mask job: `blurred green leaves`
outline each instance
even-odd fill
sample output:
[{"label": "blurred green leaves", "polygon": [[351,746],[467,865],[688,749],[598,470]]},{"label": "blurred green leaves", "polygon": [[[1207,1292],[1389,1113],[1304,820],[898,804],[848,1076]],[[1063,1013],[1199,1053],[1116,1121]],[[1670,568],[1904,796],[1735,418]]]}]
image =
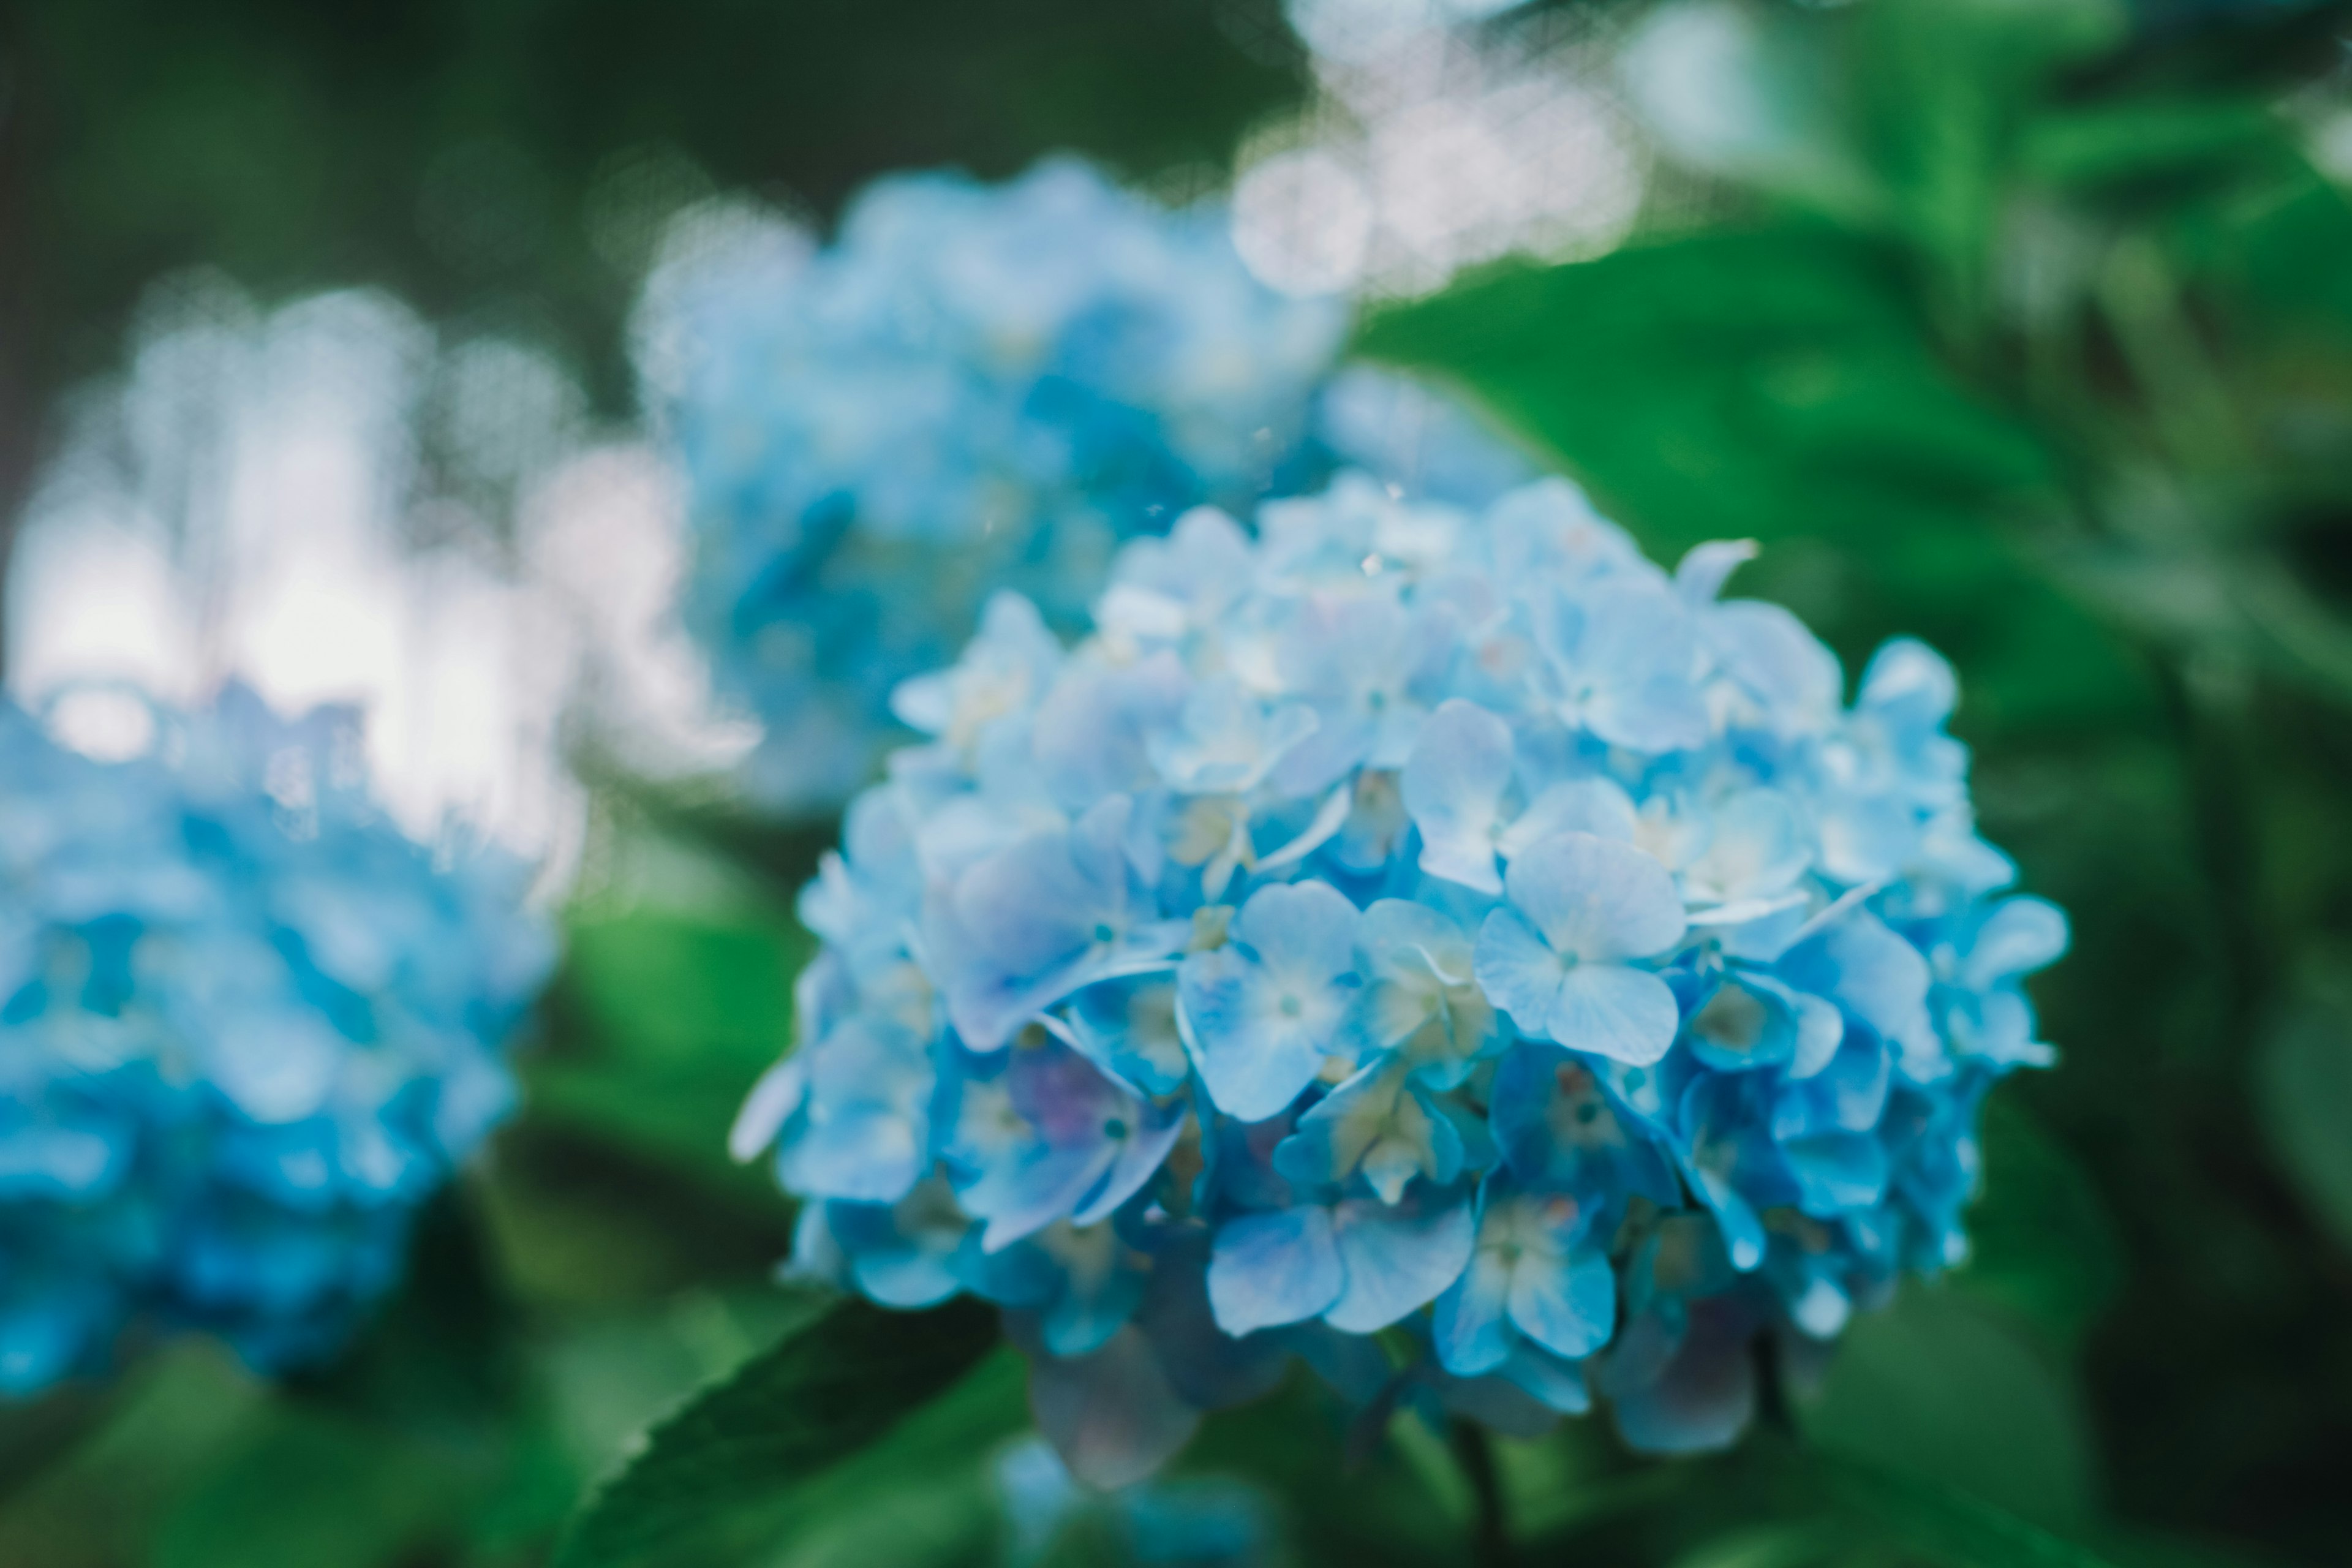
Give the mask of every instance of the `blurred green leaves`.
[{"label": "blurred green leaves", "polygon": [[2352,1247],[2352,977],[2335,970],[2313,975],[2268,1035],[2257,1064],[2257,1106],[2281,1164],[2315,1215],[2331,1228],[2339,1244]]},{"label": "blurred green leaves", "polygon": [[2123,1241],[2096,1186],[2079,1161],[2018,1105],[2013,1095],[1994,1095],[1986,1105],[1980,1136],[1985,1172],[1983,1193],[1969,1215],[1972,1257],[1954,1279],[1955,1289],[1998,1309],[2032,1330],[2047,1351],[2070,1359],[2125,1288],[2126,1265]]},{"label": "blurred green leaves", "polygon": [[2056,1361],[1989,1310],[1951,1288],[1911,1287],[1887,1310],[1858,1315],[1846,1331],[1821,1391],[1803,1409],[1806,1438],[1827,1450],[1913,1478],[1939,1483],[2020,1518],[2056,1530],[2080,1529],[2094,1516],[2095,1504],[2091,1432],[2077,1393]]},{"label": "blurred green leaves", "polygon": [[451,1467],[433,1454],[330,1415],[294,1407],[273,1413],[242,1440],[229,1445],[164,1519],[154,1542],[152,1568],[311,1568],[329,1563],[342,1568],[371,1568],[405,1561],[451,1523],[446,1513],[463,1495],[462,1483],[453,1499]]},{"label": "blurred green leaves", "polygon": [[1568,461],[1600,494],[1669,551],[1710,538],[1752,534],[1769,540],[1817,530],[1853,540],[1884,524],[1891,508],[1957,522],[1989,502],[2047,488],[2053,467],[2031,431],[1968,395],[1937,362],[1906,292],[1898,257],[1827,227],[1793,224],[1642,245],[1583,265],[1513,269],[1373,320],[1359,341],[1363,353],[1448,374]]},{"label": "blurred green leaves", "polygon": [[[1906,631],[1941,646],[1967,670],[1969,701],[2001,721],[2030,725],[2108,721],[2146,702],[2144,684],[2116,639],[2040,573],[2002,521],[2064,505],[2060,463],[2032,428],[1968,386],[1939,355],[1898,255],[1871,241],[1810,225],[1791,224],[1649,244],[1582,265],[1514,270],[1375,319],[1361,335],[1364,353],[1448,375],[1556,455],[1653,549],[1668,556],[1708,538],[1754,536],[1772,547],[1739,588],[1789,599],[1853,665],[1883,637]],[[1830,582],[1774,578],[1789,554],[1801,569],[1809,553],[1835,564]]]},{"label": "blurred green leaves", "polygon": [[549,1049],[526,1065],[526,1089],[539,1115],[588,1131],[738,1192],[773,1192],[763,1172],[740,1172],[726,1159],[726,1132],[750,1087],[793,1039],[793,982],[814,948],[809,936],[786,917],[765,918],[755,909],[732,916],[642,907],[574,920],[568,932],[567,960],[549,1005],[557,1027]]}]

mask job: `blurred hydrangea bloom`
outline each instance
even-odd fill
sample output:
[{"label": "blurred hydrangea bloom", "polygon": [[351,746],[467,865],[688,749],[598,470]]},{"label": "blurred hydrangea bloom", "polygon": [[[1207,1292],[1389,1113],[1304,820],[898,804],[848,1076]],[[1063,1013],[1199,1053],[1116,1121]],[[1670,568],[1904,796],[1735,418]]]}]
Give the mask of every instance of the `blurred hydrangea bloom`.
[{"label": "blurred hydrangea bloom", "polygon": [[1213,1477],[1139,1482],[1106,1496],[1081,1486],[1048,1443],[1033,1436],[1001,1452],[995,1465],[996,1488],[1010,1530],[1008,1561],[1016,1568],[1055,1560],[1075,1531],[1095,1527],[1086,1543],[1096,1550],[1084,1560],[1148,1568],[1255,1568],[1276,1561],[1276,1531],[1266,1501],[1255,1489],[1235,1480]]},{"label": "blurred hydrangea bloom", "polygon": [[1366,369],[1324,389],[1349,326],[1340,300],[1286,298],[1255,280],[1234,251],[1223,213],[1211,206],[1171,212],[1065,158],[996,187],[944,173],[884,178],[851,205],[833,246],[810,257],[786,243],[740,246],[648,290],[649,339],[663,345],[648,384],[688,479],[698,558],[684,614],[714,658],[721,693],[762,721],[767,739],[750,773],[755,795],[789,811],[838,806],[924,716],[891,706],[898,681],[953,657],[993,588],[1021,591],[1057,629],[1076,627],[1119,541],[1165,531],[1196,502],[1238,507],[1318,483],[1339,461],[1475,503],[1527,476],[1523,462],[1457,408],[1402,378]]},{"label": "blurred hydrangea bloom", "polygon": [[356,715],[332,707],[283,721],[244,688],[231,688],[207,710],[155,714],[152,745],[125,761],[100,762],[59,746],[21,709],[0,709],[0,1394],[23,1394],[110,1361],[124,1331],[216,1332],[257,1368],[278,1369],[329,1352],[395,1277],[409,1218],[510,1106],[514,1087],[499,1050],[552,959],[550,931],[520,907],[525,868],[488,849],[420,847],[392,827],[365,795]]},{"label": "blurred hydrangea bloom", "polygon": [[[1819,1344],[1908,1271],[1959,1262],[1981,1095],[2012,1067],[2050,1062],[2019,980],[2063,951],[2063,917],[2039,900],[1994,897],[2014,868],[1974,832],[1948,666],[1915,641],[1882,648],[1847,707],[1839,662],[1784,609],[1717,595],[1748,545],[1702,545],[1669,577],[1559,479],[1517,489],[1474,520],[1347,474],[1320,496],[1266,503],[1255,536],[1207,508],[1120,552],[1087,640],[1066,652],[1026,600],[1001,595],[958,665],[900,689],[933,739],[892,757],[888,780],[859,796],[801,912],[825,945],[800,984],[802,1045],[761,1084],[738,1125],[739,1155],[774,1146],[782,1183],[805,1199],[796,1266],[900,1307],[970,1291],[999,1302],[1028,1352],[1040,1426],[1090,1478],[1136,1476],[1183,1440],[1200,1409],[1251,1397],[1302,1354],[1348,1394],[1369,1397],[1401,1374],[1412,1397],[1521,1433],[1606,1394],[1629,1441],[1662,1451],[1728,1443],[1753,1406],[1752,1343]],[[1403,1374],[1369,1336],[1393,1329],[1421,1351]]]}]

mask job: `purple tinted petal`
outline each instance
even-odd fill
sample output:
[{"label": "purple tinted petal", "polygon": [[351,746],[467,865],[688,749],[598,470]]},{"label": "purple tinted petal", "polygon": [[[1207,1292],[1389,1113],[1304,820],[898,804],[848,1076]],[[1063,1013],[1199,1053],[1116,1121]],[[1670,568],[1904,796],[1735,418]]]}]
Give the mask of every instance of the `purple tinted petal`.
[{"label": "purple tinted petal", "polygon": [[1112,1490],[1147,1479],[1185,1446],[1199,1424],[1200,1413],[1177,1396],[1149,1342],[1131,1325],[1118,1331],[1100,1350],[1082,1358],[1065,1359],[1045,1354],[1032,1356],[1029,1399],[1040,1432],[1051,1442],[1073,1475],[1095,1488]]}]

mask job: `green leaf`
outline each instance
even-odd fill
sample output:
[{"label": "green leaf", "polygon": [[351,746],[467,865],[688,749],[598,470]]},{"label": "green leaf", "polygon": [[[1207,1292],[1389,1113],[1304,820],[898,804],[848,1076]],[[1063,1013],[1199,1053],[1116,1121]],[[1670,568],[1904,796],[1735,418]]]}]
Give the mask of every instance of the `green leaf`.
[{"label": "green leaf", "polygon": [[143,1560],[159,1521],[170,1513],[189,1488],[215,1470],[220,1454],[239,1445],[268,1415],[268,1390],[215,1343],[188,1340],[163,1349],[124,1374],[103,1409],[103,1424],[9,1497],[0,1510],[0,1563],[76,1568],[106,1568]]},{"label": "green leaf", "polygon": [[2123,1289],[2125,1268],[2123,1246],[2098,1191],[2073,1156],[2006,1094],[1995,1094],[1987,1104],[1980,1136],[1985,1172],[1982,1194],[1968,1217],[1973,1252],[1969,1263],[1953,1277],[1956,1289],[1996,1304],[2034,1326],[2054,1349],[2069,1352]]},{"label": "green leaf", "polygon": [[2093,1463],[2088,1425],[2070,1382],[1995,1315],[1948,1288],[1911,1287],[1886,1310],[1860,1315],[1849,1325],[1822,1387],[1800,1408],[1806,1436],[1829,1453],[1865,1461],[1898,1474],[1934,1479],[2037,1524],[2065,1529],[2092,1514]]},{"label": "green leaf", "polygon": [[747,1091],[793,1040],[793,983],[814,946],[806,932],[790,920],[714,919],[651,909],[574,922],[550,1008],[553,1048],[523,1065],[530,1114],[579,1127],[748,1195],[772,1196],[765,1173],[734,1167],[726,1155],[726,1133]]},{"label": "green leaf", "polygon": [[2044,114],[2031,127],[2023,151],[2023,164],[2032,174],[2060,183],[2088,184],[2176,177],[2276,155],[2284,144],[2277,112],[2258,98],[2177,98],[2094,104]]},{"label": "green leaf", "polygon": [[774,1560],[774,1568],[852,1568],[885,1562],[896,1568],[948,1568],[985,1557],[1003,1528],[993,1459],[1004,1440],[1029,1426],[1026,1362],[1008,1345],[1002,1347],[946,1394],[816,1483],[793,1506],[790,1543]]},{"label": "green leaf", "polygon": [[1907,1546],[1953,1568],[2107,1568],[2106,1561],[2095,1552],[1936,1479],[1893,1473],[1864,1461],[1816,1458],[1831,1497],[1874,1521]]},{"label": "green leaf", "polygon": [[1794,226],[1702,236],[1624,250],[1586,264],[1505,270],[1429,301],[1377,316],[1361,334],[1366,354],[1457,376],[1502,416],[1558,453],[1659,544],[1673,549],[1730,534],[1776,538],[1829,530],[1885,540],[1887,502],[1948,517],[1989,500],[2046,485],[2051,465],[2029,431],[1961,391],[1929,350],[1895,255],[1828,229]]},{"label": "green leaf", "polygon": [[2323,973],[2306,980],[2304,992],[2265,1038],[2255,1062],[2255,1102],[2274,1155],[2314,1213],[2340,1239],[2352,1244],[2352,985],[2342,973]]},{"label": "green leaf", "polygon": [[2063,506],[2055,463],[2033,430],[1969,391],[1936,352],[1896,253],[1826,229],[1790,225],[1634,247],[1589,263],[1502,271],[1432,300],[1377,316],[1361,337],[1364,353],[1450,377],[1587,484],[1601,505],[1664,560],[1706,539],[1753,535],[1768,547],[1734,591],[1783,599],[1853,664],[1897,631],[1927,637],[1967,671],[1970,724],[2080,730],[2126,723],[2154,708],[2145,673],[2121,638],[2055,585],[2046,565],[2012,542],[2000,522],[2011,513]]},{"label": "green leaf", "polygon": [[364,1568],[406,1561],[421,1544],[455,1525],[467,1500],[463,1477],[420,1447],[317,1409],[281,1404],[247,1440],[231,1447],[175,1506],[158,1530],[152,1554],[153,1568],[315,1568],[319,1564]]},{"label": "green leaf", "polygon": [[[785,1542],[823,1510],[828,1490],[856,1489],[851,1460],[893,1431],[920,1452],[972,1451],[971,1423],[948,1420],[944,1436],[910,1419],[971,1373],[999,1339],[996,1311],[967,1300],[919,1313],[891,1312],[855,1299],[833,1306],[652,1429],[643,1451],[590,1499],[558,1555],[563,1568],[620,1568],[620,1564],[739,1561],[728,1550]],[[996,1386],[983,1386],[983,1412],[1002,1410]],[[914,1464],[906,1448],[894,1447],[891,1465]],[[949,1415],[966,1414],[950,1401]]]}]

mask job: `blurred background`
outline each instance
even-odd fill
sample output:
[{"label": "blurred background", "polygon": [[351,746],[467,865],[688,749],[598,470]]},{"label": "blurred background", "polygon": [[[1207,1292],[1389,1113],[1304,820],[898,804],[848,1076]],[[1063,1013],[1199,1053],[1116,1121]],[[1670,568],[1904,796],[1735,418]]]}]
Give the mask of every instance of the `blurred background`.
[{"label": "blurred background", "polygon": [[[5,517],[5,682],[82,751],[125,755],[146,738],[108,681],[191,700],[239,675],[280,706],[356,699],[386,804],[415,833],[461,820],[530,857],[570,950],[522,1059],[528,1109],[424,1226],[410,1281],[345,1359],[277,1388],[198,1344],[151,1357],[124,1383],[0,1410],[0,1562],[33,1565],[532,1564],[647,1420],[761,1344],[793,1308],[768,1284],[792,1217],[765,1176],[728,1163],[724,1133],[744,1090],[791,1037],[791,981],[809,949],[789,903],[831,830],[746,809],[730,783],[757,731],[721,701],[675,609],[687,560],[683,489],[641,407],[665,280],[749,234],[814,246],[858,187],[888,171],[950,166],[995,180],[1070,150],[1170,205],[1222,200],[1243,262],[1270,288],[1353,301],[1357,352],[1451,386],[1665,558],[1710,537],[1764,542],[1743,589],[1792,607],[1848,661],[1907,631],[1954,659],[1983,828],[2074,921],[2075,951],[2034,985],[2062,1068],[2016,1079],[1991,1103],[1973,1262],[1855,1327],[1797,1419],[1805,1444],[1859,1455],[1983,1505],[1980,1533],[1950,1540],[1778,1492],[1743,1455],[1661,1468],[1624,1455],[1599,1423],[1504,1451],[1503,1484],[1528,1559],[1753,1568],[1830,1561],[2323,1564],[2352,1552],[2352,10],[2291,0],[988,0],[390,2],[82,0],[0,12],[0,517]],[[791,1545],[727,1563],[1116,1562],[1158,1538],[1149,1521],[1060,1497],[994,1412],[958,1440],[872,1457],[801,1509]],[[1442,1454],[1353,1469],[1277,1407],[1213,1428],[1187,1462],[1231,1531],[1168,1561],[1444,1562],[1471,1506]]]}]

